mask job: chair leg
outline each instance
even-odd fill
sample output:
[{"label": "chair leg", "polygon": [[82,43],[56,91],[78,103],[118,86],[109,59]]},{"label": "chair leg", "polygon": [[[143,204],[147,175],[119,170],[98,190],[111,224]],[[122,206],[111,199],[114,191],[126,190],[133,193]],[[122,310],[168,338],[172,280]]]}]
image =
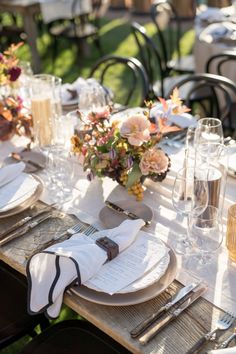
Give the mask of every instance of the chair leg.
[{"label": "chair leg", "polygon": [[49,321],[46,317],[42,317],[41,321],[40,322],[40,327],[41,331],[45,330],[46,329],[50,326],[50,322]]},{"label": "chair leg", "polygon": [[94,43],[100,54],[102,57],[104,54],[104,53],[102,49],[100,40],[99,36],[96,35],[94,39]]}]

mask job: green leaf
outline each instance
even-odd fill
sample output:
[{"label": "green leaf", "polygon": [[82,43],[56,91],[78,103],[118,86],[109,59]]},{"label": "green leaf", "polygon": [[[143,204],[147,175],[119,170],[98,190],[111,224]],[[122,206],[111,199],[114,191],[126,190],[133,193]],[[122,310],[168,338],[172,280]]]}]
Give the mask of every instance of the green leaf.
[{"label": "green leaf", "polygon": [[141,171],[138,164],[136,163],[135,162],[132,168],[128,174],[128,179],[126,184],[126,188],[130,188],[135,182],[139,180],[142,175]]}]

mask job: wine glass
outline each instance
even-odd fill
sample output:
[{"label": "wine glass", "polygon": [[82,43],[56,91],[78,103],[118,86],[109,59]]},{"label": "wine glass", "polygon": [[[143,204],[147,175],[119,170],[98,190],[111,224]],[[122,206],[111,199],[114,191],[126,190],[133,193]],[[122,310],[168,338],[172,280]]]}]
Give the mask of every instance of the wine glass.
[{"label": "wine glass", "polygon": [[219,143],[223,144],[224,142],[222,123],[219,118],[214,118],[206,117],[208,118],[203,118],[198,121],[195,133],[195,145],[197,145],[207,143],[209,144],[214,143]]},{"label": "wine glass", "polygon": [[[208,203],[208,193],[207,180],[202,178],[198,179],[195,175],[195,169],[192,167],[184,167],[178,171],[174,184],[172,194],[172,203],[177,213],[185,217],[190,214],[194,215],[198,215],[202,213],[205,209]],[[191,247],[191,242],[188,237],[187,233],[185,234],[179,235],[179,237],[175,239],[173,246],[178,254],[187,254]],[[204,171],[201,172],[204,173]]]},{"label": "wine glass", "polygon": [[198,215],[190,213],[188,217],[188,234],[192,244],[193,248],[197,253],[191,257],[192,267],[195,260],[196,262],[196,267],[203,266],[211,262],[213,254],[218,250],[221,244],[223,239],[222,224],[221,214],[219,208],[211,205],[208,205],[202,213]]}]

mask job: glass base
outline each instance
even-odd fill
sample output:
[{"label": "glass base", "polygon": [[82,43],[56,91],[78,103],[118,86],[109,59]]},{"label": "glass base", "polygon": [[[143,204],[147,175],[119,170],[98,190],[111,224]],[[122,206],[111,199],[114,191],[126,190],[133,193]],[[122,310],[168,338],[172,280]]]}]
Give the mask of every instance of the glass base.
[{"label": "glass base", "polygon": [[180,255],[186,255],[190,253],[192,248],[192,246],[191,242],[186,236],[186,234],[180,234],[172,233],[171,236],[171,240],[170,242],[171,246],[176,253]]}]

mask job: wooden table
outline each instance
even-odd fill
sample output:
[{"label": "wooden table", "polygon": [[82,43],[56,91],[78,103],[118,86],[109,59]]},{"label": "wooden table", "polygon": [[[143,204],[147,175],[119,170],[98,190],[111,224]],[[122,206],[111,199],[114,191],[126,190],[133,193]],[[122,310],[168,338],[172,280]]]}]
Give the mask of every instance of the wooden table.
[{"label": "wooden table", "polygon": [[35,15],[40,13],[40,5],[39,1],[35,0],[0,0],[0,12],[7,12],[15,14],[19,14],[22,16],[24,27],[25,32],[27,35],[27,41],[30,47],[32,58],[32,64],[34,73],[38,73],[41,72],[41,62],[39,54],[37,47],[37,41],[38,35],[37,24],[35,20]]},{"label": "wooden table", "polygon": [[[221,311],[206,300],[201,298],[192,306],[183,313],[179,318],[160,333],[151,341],[147,345],[143,346],[137,341],[130,338],[129,331],[141,321],[167,301],[182,285],[175,280],[165,292],[153,299],[142,304],[129,306],[108,306],[92,303],[77,296],[68,290],[64,297],[64,303],[127,348],[133,353],[153,354],[157,353],[170,354],[183,354],[205,333],[209,331],[219,317]],[[48,220],[39,227],[17,240],[15,240],[0,248],[0,258],[8,264],[20,272],[25,274],[26,259],[40,244],[45,242],[49,239],[56,233],[60,233],[66,230],[70,226],[76,223],[75,217],[70,215],[59,215],[59,217]],[[0,220],[0,231],[4,229],[28,214],[28,210],[23,213]],[[230,329],[221,336],[220,340],[227,337],[234,330]],[[39,201],[36,208],[42,208],[43,204]],[[212,348],[212,343],[207,347]],[[202,352],[206,352],[206,346]]]}]

